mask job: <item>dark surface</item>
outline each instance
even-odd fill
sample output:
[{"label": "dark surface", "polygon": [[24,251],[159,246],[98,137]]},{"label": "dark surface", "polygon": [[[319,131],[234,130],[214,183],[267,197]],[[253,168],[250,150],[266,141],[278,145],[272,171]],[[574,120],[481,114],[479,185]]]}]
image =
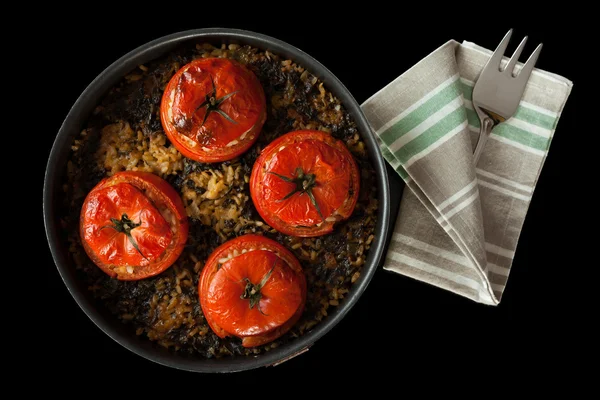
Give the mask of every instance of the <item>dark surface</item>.
[{"label": "dark surface", "polygon": [[[454,372],[461,377],[455,385],[467,385],[472,373],[483,372],[489,382],[511,380],[514,375],[523,377],[543,371],[556,372],[568,366],[562,359],[578,351],[563,331],[576,332],[583,327],[563,289],[570,285],[574,275],[569,270],[579,266],[572,255],[577,235],[573,212],[561,212],[576,204],[565,184],[574,175],[575,167],[568,157],[579,150],[579,142],[575,142],[577,111],[582,83],[575,60],[581,59],[580,49],[573,45],[575,35],[571,30],[549,24],[542,14],[524,23],[503,20],[474,27],[473,16],[464,15],[453,8],[444,24],[432,24],[429,30],[402,25],[411,16],[385,15],[381,10],[361,15],[361,21],[351,22],[335,13],[314,10],[306,20],[274,24],[270,17],[254,22],[209,23],[216,18],[179,21],[111,25],[114,15],[70,17],[54,23],[51,30],[45,30],[41,48],[47,55],[45,91],[58,94],[44,105],[50,114],[36,138],[40,151],[37,231],[44,257],[46,293],[43,298],[51,328],[46,330],[40,367],[52,370],[55,360],[62,360],[61,373],[93,386],[99,378],[106,382],[107,366],[132,375],[189,381],[192,385],[233,383],[246,379],[264,384],[274,378],[306,377],[311,382],[331,382],[330,378],[318,378],[335,370],[345,373],[341,386],[353,386],[365,373],[377,372],[382,383],[384,371],[398,376],[394,388],[401,384],[404,371],[433,378]],[[358,303],[345,318],[306,353],[277,367],[224,376],[201,376],[164,367],[143,359],[120,346],[98,329],[79,308],[63,284],[52,261],[42,226],[41,192],[44,167],[55,135],[72,104],[94,77],[116,59],[145,42],[178,31],[212,26],[233,27],[252,30],[276,37],[306,51],[330,69],[346,86],[360,103],[449,39],[472,41],[493,49],[509,28],[516,28],[509,52],[517,46],[519,36],[530,35],[525,54],[532,52],[534,44],[545,42],[537,66],[574,80],[575,86],[560,121],[525,222],[508,284],[499,307],[485,306],[406,277],[379,270]],[[566,237],[557,232],[565,229],[573,231]],[[565,11],[561,18],[573,18]]]}]

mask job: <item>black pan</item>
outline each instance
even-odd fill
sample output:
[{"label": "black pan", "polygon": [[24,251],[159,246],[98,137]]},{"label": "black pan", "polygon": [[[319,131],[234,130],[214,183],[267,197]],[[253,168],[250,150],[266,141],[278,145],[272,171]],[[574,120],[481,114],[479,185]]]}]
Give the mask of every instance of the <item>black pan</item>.
[{"label": "black pan", "polygon": [[[81,308],[98,327],[118,343],[135,353],[150,360],[169,367],[198,372],[233,372],[277,364],[291,358],[304,351],[335,326],[356,303],[368,285],[383,255],[390,222],[390,193],[385,162],[379,150],[373,133],[357,102],[348,90],[328,69],[306,53],[282,41],[258,33],[230,29],[212,28],[180,32],[154,40],[126,54],[103,71],[85,90],[77,100],[66,117],[56,137],[48,160],[44,183],[43,210],[47,238],[57,268],[67,288]],[[250,45],[290,59],[306,68],[322,80],[328,89],[339,98],[356,123],[363,136],[371,161],[377,173],[377,184],[379,203],[376,236],[359,279],[353,286],[349,294],[339,306],[309,332],[270,351],[253,357],[234,357],[218,359],[207,359],[175,354],[133,334],[129,328],[103,308],[98,306],[83,282],[77,279],[74,267],[68,255],[67,245],[61,238],[58,213],[63,179],[72,140],[82,129],[91,112],[103,95],[127,73],[138,66],[167,53],[182,43],[190,40],[218,43],[224,42]]]}]

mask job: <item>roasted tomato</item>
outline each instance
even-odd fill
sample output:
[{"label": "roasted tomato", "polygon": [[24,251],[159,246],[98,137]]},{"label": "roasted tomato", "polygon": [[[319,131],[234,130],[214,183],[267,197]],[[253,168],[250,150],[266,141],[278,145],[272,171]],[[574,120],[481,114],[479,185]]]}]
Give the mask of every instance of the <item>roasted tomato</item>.
[{"label": "roasted tomato", "polygon": [[199,296],[202,309],[207,321],[214,332],[220,337],[235,336],[241,338],[243,347],[255,347],[269,342],[281,336],[295,324],[302,314],[306,298],[306,280],[300,264],[293,254],[279,243],[259,235],[244,235],[229,241],[218,247],[207,260],[199,281]]},{"label": "roasted tomato", "polygon": [[163,127],[169,139],[184,156],[202,162],[218,162],[232,159],[243,153],[256,141],[266,119],[266,104],[264,91],[257,77],[243,65],[233,60],[213,58],[195,60],[187,64],[177,71],[166,86],[161,103],[161,119]]},{"label": "roasted tomato", "polygon": [[188,221],[182,201],[175,189],[159,176],[146,172],[125,171],[117,173],[110,177],[104,179],[90,191],[85,200],[80,215],[80,234],[84,249],[93,262],[107,274],[120,280],[138,280],[159,274],[173,264],[182,252],[188,236]]},{"label": "roasted tomato", "polygon": [[303,130],[288,133],[273,141],[264,149],[254,165],[250,180],[251,197],[258,212],[269,225],[284,234],[303,237],[319,236],[331,232],[336,222],[346,219],[352,214],[359,194],[359,171],[355,161],[344,143],[325,132],[310,130]]}]

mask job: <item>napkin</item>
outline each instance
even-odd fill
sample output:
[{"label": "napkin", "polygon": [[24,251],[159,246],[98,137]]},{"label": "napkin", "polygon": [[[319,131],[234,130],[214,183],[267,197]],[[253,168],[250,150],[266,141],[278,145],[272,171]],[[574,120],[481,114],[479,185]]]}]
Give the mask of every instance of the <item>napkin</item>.
[{"label": "napkin", "polygon": [[383,268],[443,288],[482,304],[498,305],[505,289],[526,214],[562,111],[572,89],[572,82],[558,75],[537,69],[531,75],[516,114],[494,129],[476,166],[473,161],[473,151],[477,141],[480,124],[471,102],[474,83],[493,52],[472,43],[450,40],[364,102],[361,106],[377,136],[383,156],[406,183]]}]

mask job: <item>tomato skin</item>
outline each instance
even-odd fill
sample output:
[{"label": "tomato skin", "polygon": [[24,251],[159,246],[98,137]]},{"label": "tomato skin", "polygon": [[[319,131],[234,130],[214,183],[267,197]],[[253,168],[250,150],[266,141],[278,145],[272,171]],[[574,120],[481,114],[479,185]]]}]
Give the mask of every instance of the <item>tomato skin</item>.
[{"label": "tomato skin", "polygon": [[[360,184],[360,174],[356,162],[344,143],[325,132],[310,130],[302,130],[289,132],[270,143],[261,153],[254,165],[250,180],[250,189],[253,202],[260,215],[270,226],[287,235],[303,237],[311,237],[323,235],[333,231],[335,223],[350,217],[358,199]],[[297,188],[296,183],[287,181],[281,177],[291,178],[296,176],[299,167],[304,174],[312,174],[316,177],[312,193],[320,209],[316,208],[307,193],[298,192],[288,198],[286,197]]]},{"label": "tomato skin", "polygon": [[[211,310],[211,318],[223,329],[239,337],[252,336],[275,329],[292,317],[302,301],[301,287],[296,283],[296,274],[275,254],[266,250],[256,250],[241,255],[225,263],[221,267],[214,275],[212,280],[208,286],[207,304]],[[261,290],[263,296],[256,307],[260,309],[259,313],[244,304],[240,307],[231,307],[230,305],[239,301],[244,292],[245,278],[255,283],[259,283],[263,277],[269,274],[270,268],[274,268],[266,284]],[[281,293],[286,293],[286,301],[282,301],[277,297]],[[243,263],[243,266],[231,266],[235,263]]]},{"label": "tomato skin", "polygon": [[[168,83],[163,94],[160,111],[163,128],[168,138],[183,155],[196,161],[209,163],[230,160],[244,153],[255,143],[266,120],[266,98],[262,86],[255,74],[238,62],[233,60],[217,58],[208,58],[193,60],[178,70]],[[208,106],[203,106],[215,89],[214,101],[224,100],[211,113]]]},{"label": "tomato skin", "polygon": [[[201,307],[209,326],[219,337],[236,336],[242,338],[242,345],[246,347],[258,346],[274,340],[288,331],[298,320],[303,312],[306,299],[306,280],[301,265],[292,253],[277,242],[259,235],[244,235],[229,241],[220,246],[210,255],[200,276],[198,289]],[[247,281],[256,284],[266,277],[268,278],[261,290],[262,297],[254,308],[249,307],[249,300],[241,298]],[[229,254],[238,255],[221,264],[219,260],[223,261]]]},{"label": "tomato skin", "polygon": [[[94,254],[101,263],[122,266],[141,265],[149,265],[148,259],[155,259],[166,249],[172,238],[172,234],[168,223],[139,189],[128,183],[119,183],[114,185],[102,187],[90,193],[84,217],[88,222],[84,224],[84,237],[89,248],[96,248]],[[111,225],[111,218],[118,218],[125,213],[131,221],[139,221],[140,226],[130,232],[133,239],[143,251],[143,255],[134,247],[128,237],[112,228],[108,229]]]},{"label": "tomato skin", "polygon": [[[174,263],[182,252],[188,237],[188,221],[183,204],[179,195],[171,185],[158,176],[148,172],[124,171],[102,180],[87,195],[82,207],[80,217],[80,235],[84,249],[92,261],[107,274],[120,280],[136,280],[154,276],[164,271]],[[115,229],[112,219],[120,220],[125,213],[130,222],[139,224],[129,232],[137,248],[126,234]]]}]

